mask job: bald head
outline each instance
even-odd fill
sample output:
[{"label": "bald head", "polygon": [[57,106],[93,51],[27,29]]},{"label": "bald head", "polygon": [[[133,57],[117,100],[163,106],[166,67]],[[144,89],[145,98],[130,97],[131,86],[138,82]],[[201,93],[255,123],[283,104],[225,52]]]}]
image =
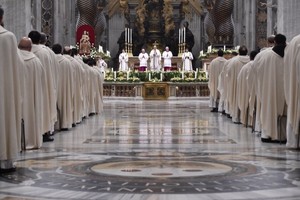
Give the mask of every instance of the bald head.
[{"label": "bald head", "polygon": [[26,37],[23,37],[20,41],[18,47],[20,50],[31,51],[32,46],[32,42],[30,38]]}]

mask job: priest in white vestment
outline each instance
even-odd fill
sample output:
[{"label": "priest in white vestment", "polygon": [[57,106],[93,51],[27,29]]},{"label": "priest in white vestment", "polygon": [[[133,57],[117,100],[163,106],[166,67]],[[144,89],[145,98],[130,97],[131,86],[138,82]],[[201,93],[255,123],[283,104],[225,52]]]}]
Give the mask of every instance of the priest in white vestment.
[{"label": "priest in white vestment", "polygon": [[253,61],[257,53],[256,51],[252,51],[250,54],[250,62],[243,66],[238,75],[237,80],[237,86],[238,102],[237,100],[239,111],[240,109],[240,122],[245,125],[247,126],[250,124],[252,124],[252,117],[249,113],[249,107],[250,91],[248,87],[247,81],[247,77],[249,72],[253,66]]},{"label": "priest in white vestment", "polygon": [[252,117],[254,121],[253,122],[254,129],[252,130],[260,134],[261,132],[261,128],[260,113],[261,103],[257,97],[257,91],[258,85],[257,76],[257,72],[256,65],[257,67],[260,60],[260,59],[264,57],[264,53],[265,53],[273,48],[275,35],[272,35],[267,38],[268,43],[266,47],[262,48],[258,54],[255,58],[253,63],[253,67],[249,70],[247,81],[248,79],[248,86],[250,91],[249,108],[249,113],[251,117]]},{"label": "priest in white vestment", "polygon": [[88,93],[89,77],[89,73],[88,71],[90,67],[85,63],[84,63],[82,58],[78,53],[77,49],[72,49],[73,55],[74,53],[74,58],[81,64],[82,72],[82,97],[83,95],[82,108],[83,108],[82,117],[83,118],[87,117],[89,113],[88,112]]},{"label": "priest in white vestment", "polygon": [[119,71],[127,71],[128,69],[128,55],[123,48],[121,55],[120,53],[119,58]]},{"label": "priest in white vestment", "polygon": [[193,56],[191,52],[190,53],[188,49],[186,49],[186,50],[182,55],[183,67],[183,71],[192,71],[193,69],[192,64]]},{"label": "priest in white vestment", "polygon": [[32,49],[31,51],[38,57],[42,64],[45,72],[46,87],[43,91],[43,96],[45,100],[44,103],[45,104],[43,114],[43,123],[44,133],[46,133],[44,136],[44,141],[53,141],[53,138],[50,137],[49,134],[54,128],[54,121],[57,117],[56,103],[57,101],[55,94],[54,77],[53,79],[54,74],[53,74],[51,57],[48,52],[43,46],[39,44],[41,36],[39,32],[37,31],[31,31],[28,36],[32,40],[33,46],[32,44]]},{"label": "priest in white vestment", "polygon": [[212,108],[212,112],[217,112],[218,110],[218,106],[220,95],[217,89],[218,85],[219,76],[222,71],[223,68],[226,61],[227,60],[223,57],[224,53],[223,50],[220,49],[218,52],[218,57],[212,60],[209,66],[208,72],[209,80],[208,85],[210,92],[210,102],[209,107]]},{"label": "priest in white vestment", "polygon": [[71,56],[71,49],[67,46],[65,46],[63,52],[65,57],[70,61],[73,68],[73,83],[74,87],[73,106],[73,126],[75,126],[82,121],[83,105],[83,96],[82,98],[83,92],[82,84],[83,80],[83,74],[82,70],[81,65],[76,59]]},{"label": "priest in white vestment", "polygon": [[145,49],[142,49],[138,57],[139,59],[139,71],[146,71],[147,69],[149,56],[148,53],[145,52]]},{"label": "priest in white vestment", "polygon": [[256,67],[257,71],[258,89],[257,94],[258,98],[261,103],[261,109],[260,114],[262,130],[261,140],[264,142],[278,141],[282,141],[286,138],[285,134],[278,131],[278,117],[284,115],[285,102],[284,91],[283,75],[284,71],[284,63],[283,59],[284,55],[284,51],[286,44],[286,37],[278,33],[275,37],[275,45],[271,51],[267,51],[261,59]]},{"label": "priest in white vestment", "polygon": [[300,111],[300,34],[299,36],[294,37],[291,41],[286,48],[285,52],[284,61],[284,87],[285,97],[287,105],[287,131],[286,129],[287,135],[287,147],[295,148],[299,148],[299,133]]},{"label": "priest in white vestment", "polygon": [[96,74],[95,72],[94,84],[98,87],[96,87],[95,106],[95,111],[98,115],[99,114],[103,112],[103,89],[104,75],[101,71],[97,66],[93,66],[93,68],[91,69],[95,70]]},{"label": "priest in white vestment", "polygon": [[57,95],[58,103],[57,101],[58,113],[59,130],[66,130],[72,128],[73,120],[73,100],[75,91],[75,86],[73,78],[74,76],[75,71],[70,60],[64,56],[62,54],[62,46],[59,44],[54,44],[52,48],[53,52],[56,54],[56,58],[59,64],[59,69],[58,73],[60,74],[58,78],[58,84]]},{"label": "priest in white vestment", "polygon": [[103,60],[101,56],[100,56],[97,62],[97,66],[100,68],[101,72],[105,72],[108,68],[108,67],[107,63]]},{"label": "priest in white vestment", "polygon": [[[19,54],[17,47],[17,43],[15,35],[5,29],[0,25],[0,94],[1,98],[0,105],[0,173],[9,172],[15,170],[13,163],[14,160],[16,160],[21,149],[21,84],[20,79],[22,72],[23,64],[24,64]],[[2,24],[2,22],[4,11],[0,6],[0,24]]]},{"label": "priest in white vestment", "polygon": [[42,125],[44,105],[43,104],[43,90],[45,86],[44,76],[43,67],[39,59],[31,52],[32,44],[31,39],[25,37],[21,39],[21,40],[18,46],[20,50],[20,52],[25,64],[23,72],[24,83],[22,88],[23,98],[22,108],[23,112],[24,128],[24,133],[25,149],[37,149],[41,147],[43,140],[42,135],[44,134]]},{"label": "priest in white vestment", "polygon": [[164,71],[170,71],[172,67],[172,59],[173,55],[171,51],[170,52],[168,45],[165,49],[165,50],[162,55],[163,61],[164,61],[163,63]]},{"label": "priest in white vestment", "polygon": [[237,88],[237,77],[242,67],[250,61],[249,56],[247,56],[248,51],[246,47],[245,46],[241,46],[239,50],[239,55],[231,59],[229,65],[228,63],[228,68],[226,76],[227,82],[227,89],[228,91],[227,96],[227,100],[230,106],[229,110],[229,114],[230,114],[234,123],[240,123],[240,115],[238,106],[237,102],[239,95],[238,97]]},{"label": "priest in white vestment", "polygon": [[[227,81],[226,76],[229,62],[230,63],[231,58],[225,62],[221,72],[218,78],[218,84],[217,88],[220,93],[220,98],[219,102],[218,111],[224,113],[222,114],[229,113],[229,107],[229,106],[227,102]],[[235,52],[232,52],[232,55],[233,57],[239,55]],[[227,110],[228,112],[226,112]]]},{"label": "priest in white vestment", "polygon": [[160,50],[158,50],[156,45],[154,45],[154,47],[150,52],[150,67],[151,71],[160,71],[161,69],[161,54]]}]

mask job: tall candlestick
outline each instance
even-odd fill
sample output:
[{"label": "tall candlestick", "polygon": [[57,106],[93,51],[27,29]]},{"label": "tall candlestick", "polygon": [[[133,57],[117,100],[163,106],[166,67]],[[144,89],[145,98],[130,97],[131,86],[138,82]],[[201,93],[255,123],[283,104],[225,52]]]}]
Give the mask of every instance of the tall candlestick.
[{"label": "tall candlestick", "polygon": [[131,32],[130,37],[130,43],[132,44],[133,43],[132,38],[132,29],[130,29],[130,34]]},{"label": "tall candlestick", "polygon": [[127,28],[125,28],[125,43],[127,43]]},{"label": "tall candlestick", "polygon": [[128,27],[128,44],[130,41],[130,29]]},{"label": "tall candlestick", "polygon": [[186,28],[184,26],[183,31],[183,43],[187,42],[186,41]]},{"label": "tall candlestick", "polygon": [[179,40],[179,45],[181,41],[180,42],[181,33],[180,35],[181,31],[179,27],[178,33],[179,31],[179,38],[178,36]]}]

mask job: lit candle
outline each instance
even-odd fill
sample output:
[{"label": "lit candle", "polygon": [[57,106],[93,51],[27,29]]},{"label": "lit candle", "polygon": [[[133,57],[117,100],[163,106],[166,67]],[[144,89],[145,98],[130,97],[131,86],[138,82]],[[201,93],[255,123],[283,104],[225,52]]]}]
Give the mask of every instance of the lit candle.
[{"label": "lit candle", "polygon": [[149,73],[149,82],[151,79],[151,73]]},{"label": "lit candle", "polygon": [[116,80],[116,71],[114,71],[114,80]]},{"label": "lit candle", "polygon": [[163,75],[161,71],[160,76],[160,81],[164,80],[163,79]]},{"label": "lit candle", "polygon": [[198,67],[195,72],[195,79],[197,79],[197,74],[198,70],[197,72]]},{"label": "lit candle", "polygon": [[182,71],[182,80],[184,80],[184,71]]}]

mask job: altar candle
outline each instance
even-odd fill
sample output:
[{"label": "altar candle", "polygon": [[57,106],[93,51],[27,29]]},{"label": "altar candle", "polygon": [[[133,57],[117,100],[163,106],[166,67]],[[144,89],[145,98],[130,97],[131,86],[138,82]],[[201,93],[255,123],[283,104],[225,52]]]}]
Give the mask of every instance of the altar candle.
[{"label": "altar candle", "polygon": [[197,79],[197,75],[198,71],[197,72],[198,68],[197,68],[195,72],[195,79]]},{"label": "altar candle", "polygon": [[116,80],[116,71],[114,71],[114,80]]},{"label": "altar candle", "polygon": [[179,38],[178,36],[179,42],[180,45],[180,38],[181,36],[180,31],[180,27],[178,31],[179,33]]},{"label": "altar candle", "polygon": [[163,75],[161,71],[160,76],[160,81],[164,80],[163,79]]},{"label": "altar candle", "polygon": [[125,28],[125,43],[127,43],[127,28]]},{"label": "altar candle", "polygon": [[224,53],[226,50],[226,45],[224,45]]},{"label": "altar candle", "polygon": [[130,29],[130,34],[131,32],[130,37],[130,42],[132,45],[132,29]]},{"label": "altar candle", "polygon": [[182,71],[182,80],[184,80],[184,71]]},{"label": "altar candle", "polygon": [[184,26],[183,31],[183,43],[187,42],[186,41],[186,28]]},{"label": "altar candle", "polygon": [[149,82],[151,79],[151,73],[149,73]]},{"label": "altar candle", "polygon": [[130,29],[128,27],[128,44],[130,41]]}]

